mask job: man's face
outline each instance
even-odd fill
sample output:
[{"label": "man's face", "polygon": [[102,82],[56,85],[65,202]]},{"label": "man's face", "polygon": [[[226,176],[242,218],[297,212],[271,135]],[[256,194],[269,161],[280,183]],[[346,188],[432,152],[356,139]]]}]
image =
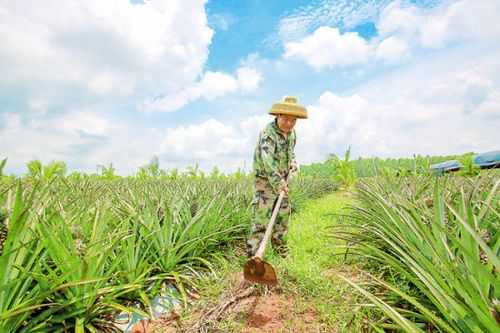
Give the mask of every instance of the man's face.
[{"label": "man's face", "polygon": [[288,115],[278,115],[277,120],[278,126],[281,131],[285,133],[289,133],[294,127],[296,123],[297,118],[296,116]]}]

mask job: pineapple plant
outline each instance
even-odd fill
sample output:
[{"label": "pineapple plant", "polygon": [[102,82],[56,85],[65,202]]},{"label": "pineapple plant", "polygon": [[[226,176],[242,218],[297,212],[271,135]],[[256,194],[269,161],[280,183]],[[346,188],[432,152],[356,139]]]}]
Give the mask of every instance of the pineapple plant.
[{"label": "pineapple plant", "polygon": [[8,213],[7,209],[4,208],[0,210],[0,256],[2,255],[3,251],[3,244],[5,243],[7,236],[8,232],[7,223]]}]

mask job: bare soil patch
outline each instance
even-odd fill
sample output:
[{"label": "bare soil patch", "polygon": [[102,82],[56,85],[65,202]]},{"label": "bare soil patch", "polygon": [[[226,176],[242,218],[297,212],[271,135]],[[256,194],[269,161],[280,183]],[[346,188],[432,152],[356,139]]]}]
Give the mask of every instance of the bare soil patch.
[{"label": "bare soil patch", "polygon": [[282,293],[279,287],[272,287],[262,286],[245,281],[241,275],[234,285],[221,295],[217,301],[203,304],[203,296],[188,309],[191,318],[190,322],[180,322],[179,314],[171,313],[151,323],[148,332],[155,332],[159,333],[168,332],[240,332],[245,333],[262,332],[266,333],[281,332],[333,332],[327,325],[319,320],[313,306],[299,309],[295,308],[296,297]]}]

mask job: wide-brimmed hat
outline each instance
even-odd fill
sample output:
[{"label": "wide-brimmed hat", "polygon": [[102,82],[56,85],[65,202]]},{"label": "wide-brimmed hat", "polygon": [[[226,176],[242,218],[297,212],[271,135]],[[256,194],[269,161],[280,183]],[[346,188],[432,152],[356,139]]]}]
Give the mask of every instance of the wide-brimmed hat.
[{"label": "wide-brimmed hat", "polygon": [[298,118],[306,119],[308,117],[306,108],[297,104],[297,99],[293,97],[285,97],[283,102],[273,104],[270,110],[269,109],[269,114],[277,116],[279,114],[296,116]]}]

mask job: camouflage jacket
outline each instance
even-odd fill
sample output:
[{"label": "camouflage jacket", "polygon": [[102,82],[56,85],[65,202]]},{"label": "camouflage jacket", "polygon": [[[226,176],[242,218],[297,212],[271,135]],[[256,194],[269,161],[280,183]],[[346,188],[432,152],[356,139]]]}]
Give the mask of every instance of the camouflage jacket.
[{"label": "camouflage jacket", "polygon": [[294,150],[296,142],[296,134],[294,129],[287,135],[280,130],[276,120],[267,125],[260,133],[255,150],[253,166],[255,174],[256,180],[260,179],[268,182],[274,190],[277,193],[286,186],[285,179],[286,174],[292,166],[297,166]]}]

